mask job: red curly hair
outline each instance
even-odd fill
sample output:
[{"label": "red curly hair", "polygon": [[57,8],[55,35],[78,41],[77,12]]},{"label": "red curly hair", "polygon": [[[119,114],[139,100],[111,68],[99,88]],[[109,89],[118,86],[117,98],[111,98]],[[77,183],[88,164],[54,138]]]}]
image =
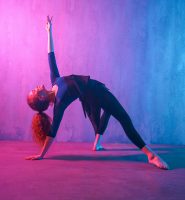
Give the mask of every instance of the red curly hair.
[{"label": "red curly hair", "polygon": [[50,132],[51,128],[51,118],[46,114],[43,111],[47,109],[49,106],[50,101],[48,91],[47,93],[45,89],[44,92],[41,91],[33,93],[34,92],[30,92],[27,97],[27,102],[30,107],[35,111],[38,111],[38,113],[37,113],[33,116],[32,123],[31,128],[32,126],[32,135],[35,142],[41,146],[43,146],[45,140],[48,132]]},{"label": "red curly hair", "polygon": [[32,122],[32,135],[35,142],[41,146],[43,146],[45,140],[48,132],[51,130],[51,118],[46,114],[42,112],[38,112],[40,113],[36,113],[33,117]]}]

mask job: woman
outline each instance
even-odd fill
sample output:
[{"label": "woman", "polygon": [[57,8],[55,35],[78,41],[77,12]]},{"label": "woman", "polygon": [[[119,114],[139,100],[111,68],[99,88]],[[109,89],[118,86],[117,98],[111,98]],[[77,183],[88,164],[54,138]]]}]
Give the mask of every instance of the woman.
[{"label": "woman", "polygon": [[[161,169],[168,169],[168,165],[155,153],[147,146],[135,129],[130,118],[120,103],[105,86],[104,84],[92,79],[88,76],[71,75],[69,76],[60,77],[56,63],[54,51],[52,32],[52,18],[47,17],[46,29],[48,34],[48,55],[50,70],[50,76],[53,87],[50,91],[46,90],[44,86],[39,86],[30,92],[27,99],[29,104],[32,109],[38,111],[39,113],[35,115],[32,122],[32,126],[35,140],[42,145],[42,148],[40,154],[27,157],[26,159],[33,160],[38,160],[42,159],[50,147],[57,132],[65,110],[73,101],[79,98],[82,104],[85,116],[87,114],[93,126],[95,133],[95,139],[93,147],[93,150],[102,150],[103,148],[100,143],[100,140],[106,128],[111,115],[115,117],[120,123],[129,139],[147,156],[150,163]],[[53,120],[50,119],[44,112],[52,102],[54,105]],[[101,108],[104,111],[101,117]]]}]

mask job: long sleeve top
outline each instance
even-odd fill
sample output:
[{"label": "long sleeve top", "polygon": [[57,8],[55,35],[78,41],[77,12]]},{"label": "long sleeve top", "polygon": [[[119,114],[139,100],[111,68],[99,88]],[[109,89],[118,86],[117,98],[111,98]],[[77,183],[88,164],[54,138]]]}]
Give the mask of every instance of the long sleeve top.
[{"label": "long sleeve top", "polygon": [[67,76],[60,76],[56,62],[55,56],[54,52],[50,52],[49,54],[48,52],[48,58],[50,70],[50,76],[51,82],[53,86],[56,85],[58,86],[58,90],[55,98],[53,114],[53,119],[51,128],[50,132],[46,134],[51,137],[55,137],[56,135],[61,121],[65,110],[72,102],[78,98],[81,100],[83,109],[85,115],[85,110],[83,105],[83,101],[84,95],[87,89],[88,81],[89,83],[90,76],[73,75]]}]

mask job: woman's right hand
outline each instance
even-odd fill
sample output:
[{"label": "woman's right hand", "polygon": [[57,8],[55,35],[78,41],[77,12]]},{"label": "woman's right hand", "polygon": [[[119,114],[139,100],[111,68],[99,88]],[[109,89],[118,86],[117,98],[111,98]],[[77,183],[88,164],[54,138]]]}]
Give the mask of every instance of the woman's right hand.
[{"label": "woman's right hand", "polygon": [[52,30],[52,17],[48,16],[47,17],[46,28],[47,32],[51,32]]},{"label": "woman's right hand", "polygon": [[28,160],[42,160],[44,158],[40,155],[31,155],[33,156],[29,156],[24,159]]}]

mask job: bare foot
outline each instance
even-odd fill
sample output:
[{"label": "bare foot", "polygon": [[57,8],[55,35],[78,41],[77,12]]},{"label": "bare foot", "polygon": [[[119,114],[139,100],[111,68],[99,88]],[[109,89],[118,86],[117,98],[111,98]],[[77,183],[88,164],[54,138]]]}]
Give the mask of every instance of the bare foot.
[{"label": "bare foot", "polygon": [[157,155],[153,155],[153,157],[149,158],[148,159],[149,163],[154,165],[159,168],[162,169],[168,170],[169,168],[168,164]]},{"label": "bare foot", "polygon": [[93,145],[93,151],[102,151],[106,150],[103,146],[99,145],[95,145],[94,147]]}]

